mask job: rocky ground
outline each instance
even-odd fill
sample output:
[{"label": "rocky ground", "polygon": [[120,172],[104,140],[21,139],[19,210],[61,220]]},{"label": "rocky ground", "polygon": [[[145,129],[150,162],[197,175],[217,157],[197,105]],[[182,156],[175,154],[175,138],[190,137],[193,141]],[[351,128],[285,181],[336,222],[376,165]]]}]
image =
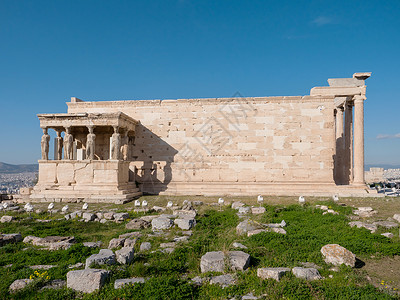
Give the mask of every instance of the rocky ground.
[{"label": "rocky ground", "polygon": [[40,204],[18,205],[10,201],[1,204],[0,234],[0,276],[5,279],[0,283],[0,293],[3,298],[70,298],[74,297],[116,299],[188,299],[278,299],[285,298],[303,299],[316,298],[359,299],[363,297],[396,298],[400,284],[398,271],[400,250],[399,235],[400,208],[396,202],[386,199],[349,199],[306,198],[301,204],[294,197],[272,197],[257,199],[250,197],[223,198],[203,197],[149,197],[123,205],[70,203]]}]

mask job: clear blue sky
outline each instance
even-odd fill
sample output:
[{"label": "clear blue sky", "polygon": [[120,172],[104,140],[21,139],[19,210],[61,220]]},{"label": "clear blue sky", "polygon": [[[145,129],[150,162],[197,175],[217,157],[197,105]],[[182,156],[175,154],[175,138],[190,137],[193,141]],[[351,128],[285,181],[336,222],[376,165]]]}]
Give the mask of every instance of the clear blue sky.
[{"label": "clear blue sky", "polygon": [[354,72],[371,71],[373,76],[366,81],[368,98],[365,103],[365,149],[366,163],[400,163],[400,98],[399,94],[400,50],[400,1],[307,1],[193,1],[187,0],[163,1],[83,1],[0,0],[0,99],[1,105],[0,130],[0,161],[11,163],[35,163],[40,156],[40,142],[41,132],[36,114],[66,112],[66,103],[72,95],[87,100],[144,99],[163,99],[205,97],[230,97],[237,91],[246,96],[268,96],[307,95],[312,87],[326,85],[328,78],[351,77]]}]

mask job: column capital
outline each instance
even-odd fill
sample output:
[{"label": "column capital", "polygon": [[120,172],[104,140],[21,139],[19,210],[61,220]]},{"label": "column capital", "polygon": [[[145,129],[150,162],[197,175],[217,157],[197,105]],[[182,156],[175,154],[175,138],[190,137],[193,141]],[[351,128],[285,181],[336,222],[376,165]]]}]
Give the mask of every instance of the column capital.
[{"label": "column capital", "polygon": [[364,95],[355,95],[353,98],[354,103],[359,103],[364,101],[365,99],[366,101],[366,96]]}]

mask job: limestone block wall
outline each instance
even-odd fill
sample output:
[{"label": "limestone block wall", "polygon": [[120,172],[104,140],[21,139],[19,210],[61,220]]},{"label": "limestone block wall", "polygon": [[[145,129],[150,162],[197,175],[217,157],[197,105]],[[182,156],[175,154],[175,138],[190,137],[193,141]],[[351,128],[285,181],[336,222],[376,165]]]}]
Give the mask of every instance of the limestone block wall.
[{"label": "limestone block wall", "polygon": [[38,182],[31,192],[28,201],[41,202],[55,201],[72,202],[80,201],[101,203],[104,202],[111,202],[119,204],[129,201],[133,198],[142,194],[136,186],[135,182],[129,181],[129,171],[130,163],[127,161],[98,161],[82,160],[78,161],[70,160],[39,160],[39,175]]},{"label": "limestone block wall", "polygon": [[333,158],[335,146],[334,115],[334,99],[330,96],[228,98],[200,99],[156,100],[81,102],[68,103],[68,113],[91,113],[122,112],[139,121],[134,142],[129,155],[131,166],[136,166],[138,181],[153,187],[157,186],[159,192],[177,183],[268,183],[333,183]]},{"label": "limestone block wall", "polygon": [[38,185],[47,186],[57,184],[63,187],[72,187],[76,189],[80,186],[84,186],[85,190],[88,184],[89,186],[98,185],[98,188],[104,186],[109,185],[116,189],[122,185],[127,185],[129,181],[129,163],[120,161],[63,161],[65,160],[57,161],[40,161],[39,168],[39,172]]}]

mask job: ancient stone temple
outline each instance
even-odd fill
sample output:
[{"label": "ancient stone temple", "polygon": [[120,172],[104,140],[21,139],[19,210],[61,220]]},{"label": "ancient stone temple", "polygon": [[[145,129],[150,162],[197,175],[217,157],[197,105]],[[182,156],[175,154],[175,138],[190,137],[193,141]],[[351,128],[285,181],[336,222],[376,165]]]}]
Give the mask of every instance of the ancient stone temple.
[{"label": "ancient stone temple", "polygon": [[[364,105],[366,89],[364,81],[371,73],[355,73],[352,78],[328,79],[329,86],[312,88],[308,96],[270,97],[241,97],[201,99],[107,101],[86,102],[74,97],[68,104],[68,113],[38,115],[43,133],[41,141],[42,155],[39,165],[39,180],[31,195],[31,200],[60,200],[79,199],[85,201],[104,201],[125,202],[143,193],[155,194],[210,195],[344,195],[362,196],[368,193],[364,181]],[[50,143],[54,144],[54,160],[49,159]],[[51,128],[57,133],[53,143],[48,133]]]}]

